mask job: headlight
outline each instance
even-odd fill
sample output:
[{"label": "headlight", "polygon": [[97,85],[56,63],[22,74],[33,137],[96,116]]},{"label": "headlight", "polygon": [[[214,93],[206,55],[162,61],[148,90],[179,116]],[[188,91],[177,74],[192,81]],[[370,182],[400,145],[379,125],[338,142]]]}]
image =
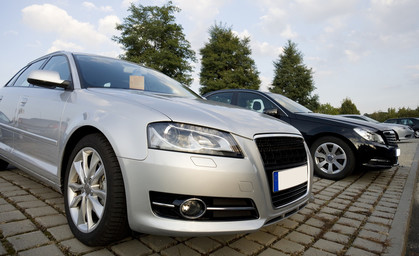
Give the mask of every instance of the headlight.
[{"label": "headlight", "polygon": [[386,144],[385,143],[382,137],[378,134],[370,130],[362,128],[355,128],[354,131],[358,134],[365,139],[369,141],[377,142],[382,144]]},{"label": "headlight", "polygon": [[178,123],[165,123],[153,123],[148,125],[148,142],[149,148],[165,150],[186,152],[191,153],[212,155],[234,157],[243,157],[239,147],[231,134],[224,132],[208,128]]}]

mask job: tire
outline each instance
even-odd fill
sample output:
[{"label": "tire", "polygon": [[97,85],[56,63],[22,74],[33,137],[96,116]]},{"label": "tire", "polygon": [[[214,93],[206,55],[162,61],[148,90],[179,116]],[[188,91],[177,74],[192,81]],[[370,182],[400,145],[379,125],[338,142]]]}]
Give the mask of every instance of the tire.
[{"label": "tire", "polygon": [[354,170],[356,165],[355,160],[355,156],[353,151],[346,142],[339,138],[331,136],[325,136],[327,137],[322,137],[317,140],[312,144],[310,149],[314,162],[314,172],[320,177],[333,180],[339,180],[351,174]]},{"label": "tire", "polygon": [[2,171],[6,169],[8,167],[9,163],[5,161],[0,159],[0,171]]},{"label": "tire", "polygon": [[112,148],[104,136],[100,134],[90,134],[81,139],[77,144],[70,155],[69,164],[66,171],[64,187],[64,196],[66,216],[71,230],[77,239],[86,245],[91,246],[96,246],[105,245],[114,242],[123,238],[127,235],[129,230],[127,220],[125,189],[121,172],[117,159]]}]

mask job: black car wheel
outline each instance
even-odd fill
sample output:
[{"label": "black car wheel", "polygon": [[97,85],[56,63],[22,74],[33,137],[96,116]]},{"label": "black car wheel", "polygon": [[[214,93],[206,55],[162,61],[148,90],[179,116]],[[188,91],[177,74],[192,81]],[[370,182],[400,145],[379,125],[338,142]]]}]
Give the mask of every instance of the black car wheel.
[{"label": "black car wheel", "polygon": [[72,152],[66,174],[65,181],[64,193],[66,216],[70,227],[74,235],[83,243],[90,246],[104,245],[118,240],[122,238],[126,235],[128,230],[125,193],[122,176],[118,162],[112,148],[104,137],[98,134],[91,134],[81,139]]},{"label": "black car wheel", "polygon": [[329,136],[323,137],[315,141],[312,145],[310,150],[314,160],[314,170],[317,175],[321,177],[329,179],[338,180],[343,178],[352,173],[355,167],[355,157],[352,149],[348,145],[348,144],[341,139],[336,137]]}]

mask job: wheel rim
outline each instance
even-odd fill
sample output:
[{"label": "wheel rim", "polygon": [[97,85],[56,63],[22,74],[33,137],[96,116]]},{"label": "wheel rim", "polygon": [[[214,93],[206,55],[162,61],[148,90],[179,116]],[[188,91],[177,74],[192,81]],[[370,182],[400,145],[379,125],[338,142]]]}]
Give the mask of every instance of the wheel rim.
[{"label": "wheel rim", "polygon": [[102,218],[106,204],[107,184],[105,170],[101,157],[93,148],[84,148],[75,156],[70,170],[67,189],[68,209],[74,224],[81,232],[88,233],[94,230],[97,226]]},{"label": "wheel rim", "polygon": [[318,168],[323,172],[327,174],[337,174],[344,170],[346,166],[347,162],[347,157],[345,151],[338,145],[334,143],[323,143],[316,149],[314,157],[315,163]]}]

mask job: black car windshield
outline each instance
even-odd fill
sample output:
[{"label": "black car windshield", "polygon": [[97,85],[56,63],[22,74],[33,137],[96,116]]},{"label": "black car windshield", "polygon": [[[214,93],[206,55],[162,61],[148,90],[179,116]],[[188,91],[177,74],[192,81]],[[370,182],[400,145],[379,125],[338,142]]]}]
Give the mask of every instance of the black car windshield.
[{"label": "black car windshield", "polygon": [[173,95],[178,96],[192,98],[198,98],[199,96],[185,86],[173,79],[159,72],[130,62],[106,57],[86,55],[78,54],[74,55],[79,74],[82,88],[113,88],[139,90]]},{"label": "black car windshield", "polygon": [[272,98],[283,107],[289,111],[293,113],[312,113],[312,111],[296,102],[282,95],[273,93],[266,92],[266,94],[270,96]]}]

